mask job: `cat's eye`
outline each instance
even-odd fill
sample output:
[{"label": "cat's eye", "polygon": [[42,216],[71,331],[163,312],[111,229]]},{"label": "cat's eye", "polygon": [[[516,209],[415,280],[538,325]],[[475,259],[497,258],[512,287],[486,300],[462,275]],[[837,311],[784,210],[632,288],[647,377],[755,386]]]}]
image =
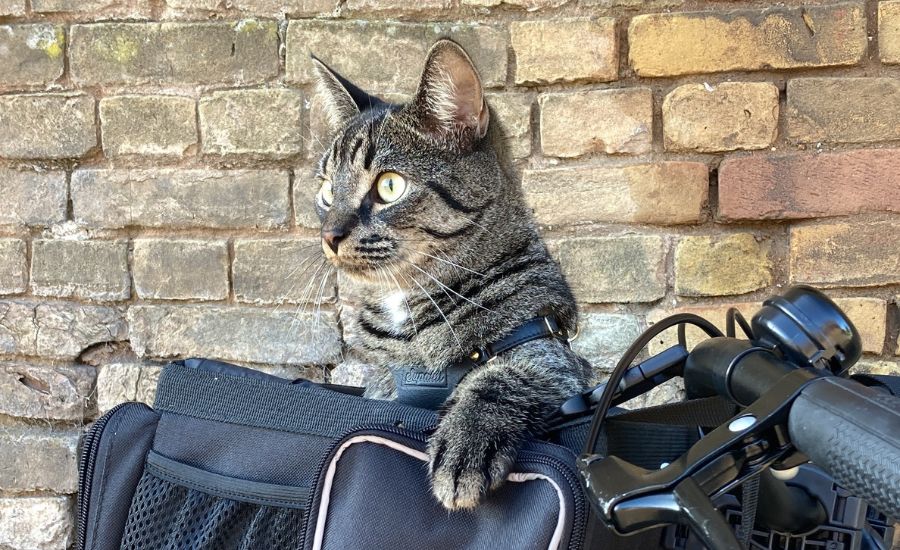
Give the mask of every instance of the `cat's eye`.
[{"label": "cat's eye", "polygon": [[378,177],[375,188],[379,199],[385,203],[392,203],[402,197],[406,190],[407,186],[405,179],[397,173],[391,172],[385,172]]},{"label": "cat's eye", "polygon": [[318,199],[322,206],[326,208],[331,206],[333,202],[333,196],[332,181],[325,181],[322,186],[318,194]]}]

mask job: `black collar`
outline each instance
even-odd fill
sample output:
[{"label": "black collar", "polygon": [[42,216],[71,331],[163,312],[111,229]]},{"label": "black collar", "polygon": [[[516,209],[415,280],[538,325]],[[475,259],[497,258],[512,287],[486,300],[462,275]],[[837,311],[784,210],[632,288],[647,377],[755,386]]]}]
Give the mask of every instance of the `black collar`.
[{"label": "black collar", "polygon": [[450,395],[456,386],[473,368],[486,364],[504,352],[530,341],[545,338],[556,338],[568,345],[568,333],[554,317],[546,316],[532,319],[521,325],[504,338],[471,351],[468,356],[442,370],[436,371],[420,367],[400,367],[392,369],[397,389],[397,401],[408,405],[435,410],[439,408]]}]

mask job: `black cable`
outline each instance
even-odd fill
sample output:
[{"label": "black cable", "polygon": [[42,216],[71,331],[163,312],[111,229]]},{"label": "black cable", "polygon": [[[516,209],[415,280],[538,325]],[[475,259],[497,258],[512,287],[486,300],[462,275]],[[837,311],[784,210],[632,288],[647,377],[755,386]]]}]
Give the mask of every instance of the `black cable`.
[{"label": "black cable", "polygon": [[[713,324],[697,315],[688,313],[682,313],[670,316],[658,322],[649,328],[636,339],[626,351],[611,373],[597,405],[583,453],[592,454],[603,423],[626,370],[630,367],[636,357],[651,340],[664,331],[676,325],[682,326],[688,324],[696,326],[705,332],[711,337],[719,337],[723,336],[722,332]],[[679,339],[683,338],[683,329],[680,329]]]},{"label": "black cable", "polygon": [[735,320],[739,324],[742,330],[749,340],[754,340],[752,328],[737,308],[732,307],[727,310],[726,317],[726,336],[734,338],[735,336]]}]

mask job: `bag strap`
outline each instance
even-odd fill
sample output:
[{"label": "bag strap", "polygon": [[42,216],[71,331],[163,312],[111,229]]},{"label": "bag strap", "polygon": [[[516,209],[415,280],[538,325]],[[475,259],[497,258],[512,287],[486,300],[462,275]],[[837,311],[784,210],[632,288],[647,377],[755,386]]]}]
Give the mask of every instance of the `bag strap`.
[{"label": "bag strap", "polygon": [[886,389],[893,395],[900,396],[900,376],[867,374],[854,374],[850,378],[870,387],[880,387]]}]

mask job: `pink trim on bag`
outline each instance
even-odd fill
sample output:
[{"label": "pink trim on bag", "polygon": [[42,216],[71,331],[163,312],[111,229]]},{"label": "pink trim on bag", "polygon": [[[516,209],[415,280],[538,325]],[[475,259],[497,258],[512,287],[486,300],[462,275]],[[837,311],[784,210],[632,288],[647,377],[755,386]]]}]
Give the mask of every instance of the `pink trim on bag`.
[{"label": "pink trim on bag", "polygon": [[[385,446],[427,463],[428,459],[427,454],[382,437],[367,435],[362,435],[347,440],[337,451],[326,472],[314,535],[312,550],[322,550],[324,535],[333,482],[338,462],[346,449],[355,444],[362,443],[372,443]],[[548,550],[557,550],[560,546],[565,528],[566,516],[565,500],[562,490],[556,482],[547,476],[536,473],[510,473],[506,479],[511,482],[524,482],[540,480],[547,481],[555,488],[560,504],[560,511],[557,522]]]}]

